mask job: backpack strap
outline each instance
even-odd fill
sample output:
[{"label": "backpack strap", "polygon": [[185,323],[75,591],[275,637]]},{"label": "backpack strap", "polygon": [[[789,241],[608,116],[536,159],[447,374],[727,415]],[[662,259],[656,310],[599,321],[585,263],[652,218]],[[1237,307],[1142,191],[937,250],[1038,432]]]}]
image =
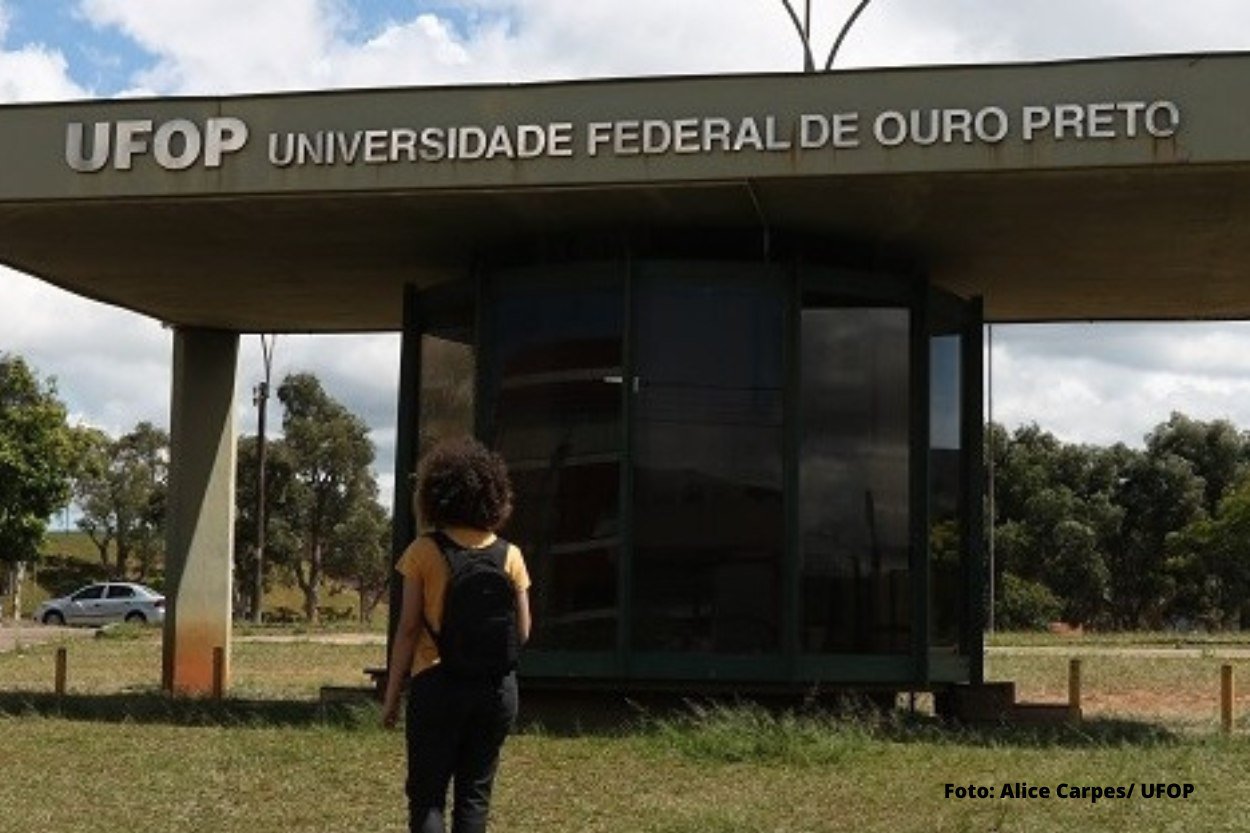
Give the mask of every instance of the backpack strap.
[{"label": "backpack strap", "polygon": [[[427,535],[435,544],[443,559],[448,571],[448,582],[450,577],[452,566],[448,551],[457,547],[455,542],[441,530],[435,530]],[[433,627],[426,615],[424,604],[422,614],[422,624],[437,646],[440,644],[440,632]]]}]

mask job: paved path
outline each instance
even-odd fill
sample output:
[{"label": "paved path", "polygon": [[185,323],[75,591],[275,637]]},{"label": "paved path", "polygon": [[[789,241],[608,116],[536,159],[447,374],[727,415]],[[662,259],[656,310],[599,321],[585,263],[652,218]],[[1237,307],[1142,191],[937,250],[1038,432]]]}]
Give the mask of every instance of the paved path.
[{"label": "paved path", "polygon": [[1204,658],[1250,659],[1250,646],[1214,645],[1210,647],[1187,645],[1180,647],[1126,645],[1122,646],[1109,645],[1087,646],[1074,644],[1055,646],[989,646],[985,649],[987,656],[1066,656],[1070,657],[1093,656],[1117,656],[1147,658],[1170,658],[1185,659]]},{"label": "paved path", "polygon": [[386,635],[377,633],[309,633],[307,634],[278,634],[266,635],[262,634],[233,636],[232,641],[238,643],[291,643],[308,642],[320,644],[343,645],[386,645]]},{"label": "paved path", "polygon": [[92,637],[96,631],[92,628],[70,628],[46,626],[32,622],[25,622],[18,628],[10,621],[6,621],[0,628],[0,653],[14,650],[20,639],[20,645],[29,646],[71,638]]}]

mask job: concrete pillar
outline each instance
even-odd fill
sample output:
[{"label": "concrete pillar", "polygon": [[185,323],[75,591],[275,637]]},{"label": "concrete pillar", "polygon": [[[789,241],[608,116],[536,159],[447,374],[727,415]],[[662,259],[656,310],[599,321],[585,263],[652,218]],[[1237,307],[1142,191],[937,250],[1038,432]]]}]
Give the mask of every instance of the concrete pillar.
[{"label": "concrete pillar", "polygon": [[238,345],[237,333],[180,327],[174,335],[169,486],[166,528],[166,578],[167,610],[164,633],[162,682],[165,691],[179,695],[210,695],[214,689],[214,648],[224,649],[223,685],[228,687],[232,606],[232,567],[236,441],[234,425],[234,395]]}]

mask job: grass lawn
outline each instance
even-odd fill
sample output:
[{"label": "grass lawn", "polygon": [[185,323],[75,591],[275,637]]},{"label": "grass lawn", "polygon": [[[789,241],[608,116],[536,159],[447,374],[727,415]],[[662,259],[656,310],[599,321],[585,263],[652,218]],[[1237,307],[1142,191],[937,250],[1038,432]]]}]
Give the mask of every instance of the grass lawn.
[{"label": "grass lawn", "polygon": [[[563,733],[528,727],[507,743],[491,829],[500,833],[672,833],[874,831],[950,831],[954,833],[1094,831],[1246,831],[1245,808],[1250,805],[1250,733],[1243,722],[1231,740],[1222,738],[1202,719],[1166,714],[1151,720],[1096,719],[1080,727],[952,729],[925,717],[845,718],[773,715],[745,706],[665,718],[648,718],[608,732]],[[237,700],[220,705],[168,701],[152,693],[159,675],[159,643],[153,634],[131,639],[86,639],[69,643],[71,697],[59,711],[45,692],[51,686],[53,645],[0,656],[0,831],[218,831],[222,833],[402,831],[404,826],[402,737],[376,728],[376,715],[368,707],[324,714],[311,703],[319,684],[360,684],[360,668],[378,662],[378,646],[237,643],[233,657]],[[1086,659],[1089,695],[1126,685],[1163,694],[1206,672],[1205,656],[1095,670],[1102,657]],[[945,796],[946,783],[990,786],[1020,781],[1056,790],[1060,784],[1135,787],[1133,798],[952,799]],[[1025,686],[1048,687],[1054,657],[991,656],[992,675],[1019,674]],[[1196,790],[1189,799],[1142,799],[1142,783],[1191,782]],[[1066,690],[1066,660],[1060,656],[1055,691]]]}]

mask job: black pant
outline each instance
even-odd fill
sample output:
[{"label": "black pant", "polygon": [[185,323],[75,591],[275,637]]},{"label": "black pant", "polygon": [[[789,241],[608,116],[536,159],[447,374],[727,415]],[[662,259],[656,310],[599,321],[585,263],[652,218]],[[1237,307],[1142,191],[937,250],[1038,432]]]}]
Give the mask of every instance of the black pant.
[{"label": "black pant", "polygon": [[517,716],[518,700],[516,679],[514,673],[498,680],[469,680],[454,678],[437,665],[415,676],[409,683],[406,718],[408,769],[407,789],[411,833],[446,833],[444,821],[448,786],[454,781],[454,803],[452,833],[481,833],[485,832],[492,786],[498,763],[500,749]]}]

